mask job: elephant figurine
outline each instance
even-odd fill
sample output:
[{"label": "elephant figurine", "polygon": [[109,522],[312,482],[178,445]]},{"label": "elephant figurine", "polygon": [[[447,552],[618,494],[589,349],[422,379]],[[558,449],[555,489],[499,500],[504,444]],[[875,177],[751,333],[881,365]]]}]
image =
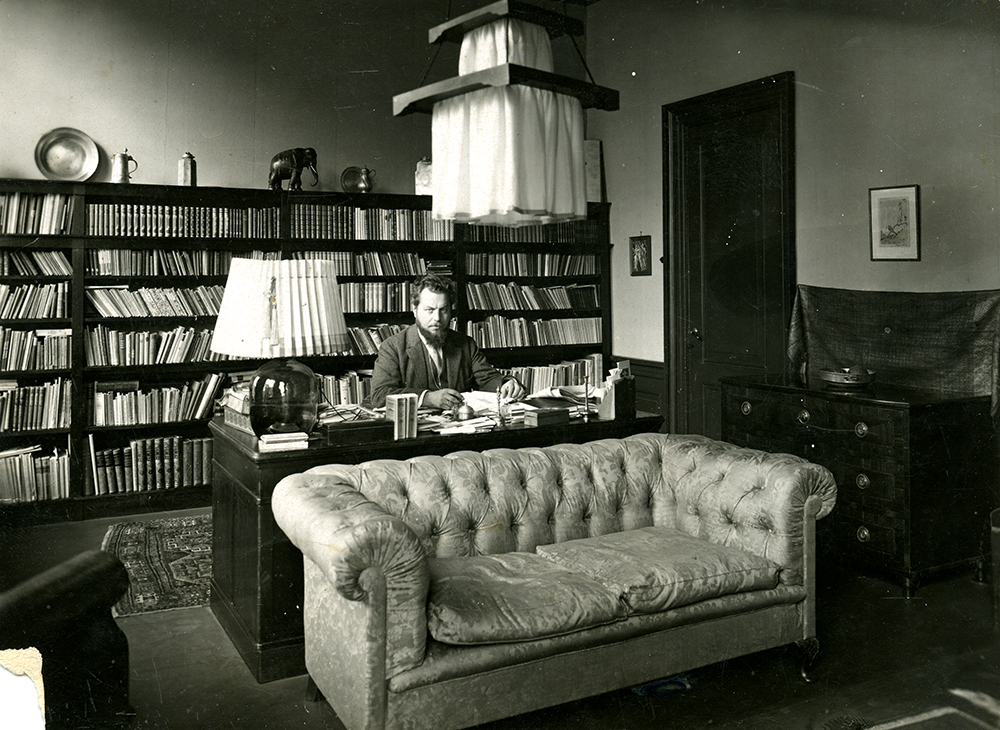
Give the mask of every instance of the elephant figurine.
[{"label": "elephant figurine", "polygon": [[315,148],[296,148],[279,152],[271,158],[268,185],[269,189],[280,190],[282,180],[289,179],[289,191],[302,190],[301,175],[303,169],[310,170],[314,178],[313,187],[318,183],[317,165],[317,154]]}]

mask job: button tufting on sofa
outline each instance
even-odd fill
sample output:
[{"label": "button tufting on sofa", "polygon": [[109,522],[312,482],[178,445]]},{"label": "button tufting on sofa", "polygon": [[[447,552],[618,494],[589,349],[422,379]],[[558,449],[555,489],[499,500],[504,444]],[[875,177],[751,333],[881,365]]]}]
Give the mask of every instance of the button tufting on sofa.
[{"label": "button tufting on sofa", "polygon": [[[306,556],[306,667],[347,730],[435,730],[464,727],[651,680],[725,659],[808,640],[816,637],[813,522],[833,509],[837,487],[828,471],[793,457],[751,451],[698,436],[643,434],[624,439],[519,450],[502,449],[416,458],[370,469],[360,481],[356,465],[324,466],[325,488],[344,490],[362,482],[369,498],[398,514],[401,501],[414,501],[401,517],[388,519],[372,505],[371,520],[331,534],[324,526],[342,520],[331,501],[310,499],[305,474],[287,477],[274,489],[273,512],[279,527]],[[445,588],[431,579],[431,561],[489,555],[542,554],[549,546],[561,554],[603,540],[585,559],[580,568],[607,567],[606,577],[570,569],[610,590],[612,603],[627,598],[630,615],[607,624],[550,637],[492,643],[494,621],[504,617],[523,627],[545,616],[543,607],[529,615],[511,611],[487,576],[482,588],[500,614],[486,615],[473,597],[459,590],[452,608],[463,611],[487,641],[467,646],[434,640],[428,632],[429,596]],[[374,577],[370,591],[352,591],[346,572]],[[647,528],[670,536],[674,549],[648,544]],[[657,575],[677,578],[653,585],[641,577],[655,562]],[[516,704],[500,691],[484,694],[484,687],[518,688]],[[566,591],[561,608],[575,610],[580,594]],[[712,587],[686,577],[700,566]],[[750,560],[735,588],[732,567]],[[481,572],[471,567],[462,580],[477,583]],[[543,605],[552,598],[546,584],[537,594]],[[522,582],[525,576],[511,564],[511,581]],[[684,605],[657,604],[680,596]],[[447,474],[442,489],[428,487]]]}]

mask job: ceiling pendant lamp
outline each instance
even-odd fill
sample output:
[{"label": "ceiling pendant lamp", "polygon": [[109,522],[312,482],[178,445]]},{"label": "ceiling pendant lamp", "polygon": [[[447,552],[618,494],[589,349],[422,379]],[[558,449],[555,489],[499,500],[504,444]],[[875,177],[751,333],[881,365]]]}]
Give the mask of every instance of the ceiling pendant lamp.
[{"label": "ceiling pendant lamp", "polygon": [[434,218],[481,225],[519,226],[586,218],[587,206],[584,173],[584,108],[618,109],[618,92],[554,73],[550,38],[561,34],[581,35],[584,27],[578,20],[515,0],[502,0],[430,29],[429,42],[460,41],[459,76],[394,97],[394,112],[397,116],[419,111],[432,113],[432,205]]}]

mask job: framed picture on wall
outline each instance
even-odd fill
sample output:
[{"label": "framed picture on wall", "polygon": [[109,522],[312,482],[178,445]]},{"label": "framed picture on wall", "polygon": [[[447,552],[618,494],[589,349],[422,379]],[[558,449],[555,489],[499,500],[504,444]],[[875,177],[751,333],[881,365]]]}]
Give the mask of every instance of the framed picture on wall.
[{"label": "framed picture on wall", "polygon": [[871,253],[871,260],[920,261],[919,222],[919,187],[915,185],[897,187],[875,188],[869,189]]},{"label": "framed picture on wall", "polygon": [[630,276],[651,276],[651,235],[641,235],[629,237],[630,245],[629,249],[630,259]]}]

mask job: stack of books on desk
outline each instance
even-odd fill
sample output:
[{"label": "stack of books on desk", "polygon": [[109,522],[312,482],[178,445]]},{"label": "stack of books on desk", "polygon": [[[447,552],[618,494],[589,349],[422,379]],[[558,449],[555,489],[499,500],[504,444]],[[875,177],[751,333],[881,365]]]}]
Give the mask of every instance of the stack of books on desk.
[{"label": "stack of books on desk", "polygon": [[417,395],[410,393],[402,394],[393,394],[386,396],[385,418],[393,424],[394,432],[394,440],[417,437]]},{"label": "stack of books on desk", "polygon": [[274,452],[281,451],[300,450],[308,448],[309,439],[307,434],[301,430],[296,432],[280,433],[271,433],[260,435],[258,442],[258,451],[263,452]]}]

